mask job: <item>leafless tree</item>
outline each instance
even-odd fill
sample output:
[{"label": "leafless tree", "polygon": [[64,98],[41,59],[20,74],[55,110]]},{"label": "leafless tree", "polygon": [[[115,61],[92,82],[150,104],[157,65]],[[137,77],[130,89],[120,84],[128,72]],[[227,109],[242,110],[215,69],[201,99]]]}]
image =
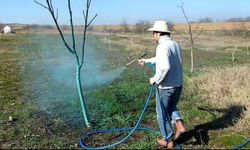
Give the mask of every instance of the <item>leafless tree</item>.
[{"label": "leafless tree", "polygon": [[247,52],[248,57],[250,55],[249,48],[249,43],[246,41],[248,41],[248,37],[250,34],[250,30],[248,29],[245,34],[244,38],[246,42]]},{"label": "leafless tree", "polygon": [[212,18],[208,17],[203,18],[199,19],[199,22],[202,23],[210,23],[214,22]]},{"label": "leafless tree", "polygon": [[89,11],[91,3],[91,0],[86,0],[86,10],[84,11],[83,12],[84,21],[83,32],[82,44],[81,51],[77,51],[76,47],[75,34],[73,21],[72,16],[71,2],[72,1],[68,0],[68,9],[70,16],[69,20],[70,18],[71,36],[72,40],[71,45],[65,39],[65,37],[63,33],[62,32],[61,28],[58,23],[58,8],[55,12],[53,5],[52,0],[46,0],[46,4],[43,4],[34,0],[34,2],[41,6],[47,10],[48,10],[54,22],[62,40],[65,46],[70,53],[75,57],[76,61],[76,79],[79,96],[80,102],[82,107],[82,111],[85,123],[87,127],[90,127],[90,123],[88,117],[86,109],[86,107],[83,95],[81,79],[81,70],[83,66],[84,60],[86,36],[86,33],[88,28],[94,19],[96,18],[97,14],[89,21]]},{"label": "leafless tree", "polygon": [[235,41],[234,48],[232,52],[232,61],[235,61],[235,54],[238,46],[239,40],[239,38],[236,38]]},{"label": "leafless tree", "polygon": [[149,21],[141,20],[139,21],[135,24],[135,32],[142,33],[143,33],[148,29],[152,26],[151,25]]},{"label": "leafless tree", "polygon": [[244,28],[243,35],[242,36],[245,41],[246,45],[246,49],[248,57],[250,55],[249,50],[249,46],[248,39],[250,34],[250,30],[246,28]]},{"label": "leafless tree", "polygon": [[194,28],[194,26],[190,21],[188,18],[184,9],[184,5],[183,2],[181,6],[177,6],[181,9],[187,23],[188,27],[188,34],[189,36],[187,37],[181,34],[176,31],[174,32],[176,33],[189,42],[190,42],[190,50],[191,66],[191,70],[190,68],[191,74],[194,70],[194,59],[193,52],[194,46],[194,42],[199,36],[202,32],[203,31],[202,27],[200,30],[199,24],[200,26],[199,22]]},{"label": "leafless tree", "polygon": [[0,21],[0,31],[2,31],[4,26],[3,23],[2,25]]},{"label": "leafless tree", "polygon": [[123,19],[123,20],[120,26],[121,26],[121,30],[126,33],[127,32],[129,32],[129,29],[126,19]]},{"label": "leafless tree", "polygon": [[246,41],[246,45],[247,55],[249,55],[249,46],[247,42],[248,37],[249,35],[249,30],[248,30],[243,22],[234,22],[233,27],[234,25],[233,31],[232,29],[232,33],[231,35],[234,40],[235,38],[235,44],[234,48],[232,52],[232,61],[235,61],[235,57],[236,51],[240,41],[243,40],[245,40]]},{"label": "leafless tree", "polygon": [[170,21],[168,21],[168,27],[170,31],[174,31],[174,23]]},{"label": "leafless tree", "polygon": [[235,61],[235,54],[240,40],[240,36],[241,32],[240,34],[241,31],[239,27],[239,25],[240,24],[234,23],[234,27],[233,31],[231,35],[235,42],[234,43],[234,49],[232,51],[232,61]]},{"label": "leafless tree", "polygon": [[1,41],[3,29],[3,26],[0,21],[0,39]]}]

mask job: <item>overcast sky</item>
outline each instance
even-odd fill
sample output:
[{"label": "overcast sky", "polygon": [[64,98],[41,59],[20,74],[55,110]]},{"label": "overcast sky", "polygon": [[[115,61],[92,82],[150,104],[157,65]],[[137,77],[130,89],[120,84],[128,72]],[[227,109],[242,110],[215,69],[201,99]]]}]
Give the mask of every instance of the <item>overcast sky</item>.
[{"label": "overcast sky", "polygon": [[[197,21],[201,18],[209,17],[216,21],[222,21],[230,18],[239,17],[245,17],[250,16],[250,0],[92,0],[91,11],[90,9],[91,16],[98,14],[97,18],[94,20],[93,24],[97,25],[106,24],[104,25],[115,24],[120,24],[124,20],[131,25],[141,20],[147,20],[152,22],[155,20],[166,20],[175,23],[183,23],[185,20],[179,7],[183,3],[187,15],[191,21]],[[32,0],[1,0],[0,11],[0,23],[14,23],[37,24],[53,24],[51,17],[47,10],[38,5]],[[68,15],[67,0],[52,0],[55,8],[58,8],[59,12],[59,20],[60,24],[68,24],[69,20]],[[71,0],[74,19],[75,24],[79,25],[83,23],[83,17],[82,12],[85,6],[85,0]],[[45,0],[36,0],[38,1],[45,4]]]}]

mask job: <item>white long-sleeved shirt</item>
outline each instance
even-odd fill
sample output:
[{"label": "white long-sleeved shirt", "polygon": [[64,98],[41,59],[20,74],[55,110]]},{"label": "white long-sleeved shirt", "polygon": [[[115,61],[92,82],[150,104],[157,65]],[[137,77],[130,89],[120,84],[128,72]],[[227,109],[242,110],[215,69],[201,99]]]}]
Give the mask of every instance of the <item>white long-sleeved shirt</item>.
[{"label": "white long-sleeved shirt", "polygon": [[182,57],[182,50],[178,43],[172,40],[171,39],[170,37],[166,36],[161,36],[158,42],[158,45],[156,49],[156,56],[152,58],[148,59],[144,59],[144,62],[147,63],[155,64],[156,68],[156,72],[154,76],[153,77],[157,84],[159,88],[165,89],[174,87],[178,87],[183,85],[183,78]]}]

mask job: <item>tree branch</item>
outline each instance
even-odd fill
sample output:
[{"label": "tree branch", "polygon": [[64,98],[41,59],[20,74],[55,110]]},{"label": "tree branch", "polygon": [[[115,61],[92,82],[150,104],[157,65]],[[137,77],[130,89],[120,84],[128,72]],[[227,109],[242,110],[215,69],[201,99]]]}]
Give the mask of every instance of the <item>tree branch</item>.
[{"label": "tree branch", "polygon": [[199,27],[200,23],[199,22],[196,26],[195,30],[192,32],[195,33]]},{"label": "tree branch", "polygon": [[175,33],[188,41],[190,41],[190,39],[182,35],[176,31],[175,32]]},{"label": "tree branch", "polygon": [[52,0],[46,0],[48,4],[49,7],[54,14],[54,9],[52,4]]},{"label": "tree branch", "polygon": [[189,25],[190,25],[190,21],[189,21],[188,17],[187,17],[183,7],[184,3],[183,5],[183,2],[181,6],[177,6],[180,8],[181,8],[181,9],[186,20]]},{"label": "tree branch", "polygon": [[[191,38],[187,40],[191,42],[192,44],[193,42],[193,38],[192,31],[192,27],[190,22],[186,14],[183,6],[184,6],[183,2],[181,6],[177,6],[182,10],[182,12],[188,24],[188,29],[190,37]],[[184,38],[183,35],[182,37]],[[185,39],[187,39],[186,37]]]},{"label": "tree branch", "polygon": [[97,16],[97,14],[95,14],[95,15],[88,24],[88,27],[90,25]]},{"label": "tree branch", "polygon": [[86,20],[86,16],[84,10],[83,12],[84,20]]},{"label": "tree branch", "polygon": [[198,34],[197,34],[193,40],[193,41],[202,33],[203,29],[203,27]]},{"label": "tree branch", "polygon": [[97,14],[93,17],[89,23],[88,22],[89,9],[91,4],[91,0],[87,0],[86,7],[86,14],[83,10],[84,19],[84,23],[83,38],[82,51],[82,55],[81,59],[80,68],[82,67],[84,60],[84,53],[85,49],[86,35],[87,29],[91,23],[92,23],[95,18],[96,18]]},{"label": "tree branch", "polygon": [[72,16],[72,12],[70,0],[68,0],[68,6],[70,17],[71,32],[72,38],[72,44],[73,50],[77,56],[76,50],[75,43],[75,41],[74,26]]},{"label": "tree branch", "polygon": [[56,16],[56,20],[58,20],[58,8],[57,10],[55,18]]},{"label": "tree branch", "polygon": [[49,8],[44,5],[40,3],[35,0],[34,1],[34,2],[44,8],[49,10]]},{"label": "tree branch", "polygon": [[71,47],[70,47],[66,41],[62,32],[60,28],[58,23],[57,18],[55,15],[53,7],[52,2],[51,0],[46,0],[47,6],[47,7],[44,5],[38,2],[37,2],[34,0],[37,4],[47,9],[50,13],[53,19],[55,24],[56,24],[57,30],[58,30],[61,37],[64,43],[64,44],[69,51],[70,52],[73,54],[75,54]]}]

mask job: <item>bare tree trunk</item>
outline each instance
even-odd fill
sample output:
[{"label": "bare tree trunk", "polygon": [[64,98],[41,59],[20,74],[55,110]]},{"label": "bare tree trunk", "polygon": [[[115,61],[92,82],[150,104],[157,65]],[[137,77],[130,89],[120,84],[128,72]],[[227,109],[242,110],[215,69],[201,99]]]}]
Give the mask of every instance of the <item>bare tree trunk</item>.
[{"label": "bare tree trunk", "polygon": [[134,46],[133,35],[131,35],[131,48],[132,50]]},{"label": "bare tree trunk", "polygon": [[90,127],[90,124],[88,116],[86,109],[86,107],[85,101],[83,95],[82,89],[81,78],[81,68],[79,64],[77,64],[76,71],[76,79],[78,92],[81,106],[83,108],[85,108],[85,109],[82,109],[82,111],[85,123],[87,127]]},{"label": "bare tree trunk", "polygon": [[17,40],[17,36],[15,36],[16,48],[17,52],[19,49],[18,43]]},{"label": "bare tree trunk", "polygon": [[232,61],[235,61],[235,48],[232,53]]},{"label": "bare tree trunk", "polygon": [[247,45],[247,54],[249,57],[249,45]]},{"label": "bare tree trunk", "polygon": [[27,34],[26,32],[26,37],[28,37],[29,42],[30,46],[32,43],[30,30]]},{"label": "bare tree trunk", "polygon": [[194,69],[194,63],[193,50],[193,45],[191,45],[190,58],[191,56],[191,71],[190,69],[191,73],[193,73]]},{"label": "bare tree trunk", "polygon": [[110,28],[109,31],[109,49],[111,52],[111,39],[112,35],[111,30],[111,25],[108,27]]},{"label": "bare tree trunk", "polygon": [[235,46],[232,52],[232,61],[235,61],[235,53],[237,49],[238,43],[238,39],[236,39],[235,42]]},{"label": "bare tree trunk", "polygon": [[29,43],[31,46],[32,42],[29,34]]}]

